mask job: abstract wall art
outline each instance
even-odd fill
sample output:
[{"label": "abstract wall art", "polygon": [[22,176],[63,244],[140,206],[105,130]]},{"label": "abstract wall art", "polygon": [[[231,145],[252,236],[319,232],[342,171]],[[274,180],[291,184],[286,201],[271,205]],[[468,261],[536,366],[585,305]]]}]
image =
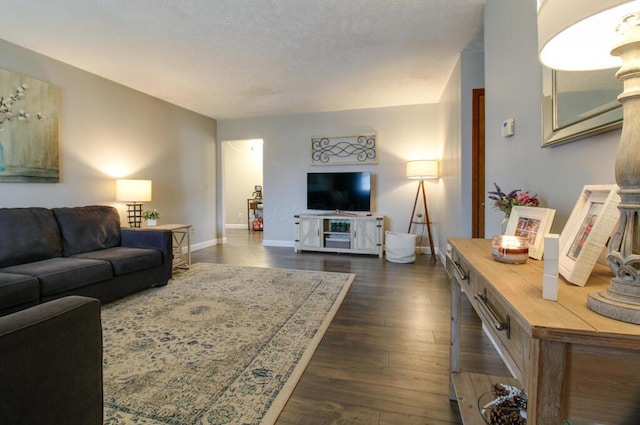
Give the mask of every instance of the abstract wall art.
[{"label": "abstract wall art", "polygon": [[58,121],[59,99],[59,88],[50,83],[0,68],[0,183],[19,182],[44,182],[55,183],[59,181]]}]

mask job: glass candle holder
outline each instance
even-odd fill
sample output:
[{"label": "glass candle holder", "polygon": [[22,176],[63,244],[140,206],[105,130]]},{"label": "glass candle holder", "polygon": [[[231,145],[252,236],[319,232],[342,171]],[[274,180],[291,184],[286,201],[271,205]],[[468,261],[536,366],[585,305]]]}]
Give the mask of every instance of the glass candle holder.
[{"label": "glass candle holder", "polygon": [[492,239],[492,252],[494,260],[500,262],[512,264],[519,264],[526,263],[529,255],[528,248],[528,240],[524,237],[509,235],[495,235]]}]

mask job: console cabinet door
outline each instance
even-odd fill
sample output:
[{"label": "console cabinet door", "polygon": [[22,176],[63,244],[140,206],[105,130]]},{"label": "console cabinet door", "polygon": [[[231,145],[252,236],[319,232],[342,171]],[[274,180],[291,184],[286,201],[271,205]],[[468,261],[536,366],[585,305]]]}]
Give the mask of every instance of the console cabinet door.
[{"label": "console cabinet door", "polygon": [[353,249],[358,250],[364,250],[377,253],[380,241],[379,235],[380,229],[378,226],[378,220],[372,219],[370,220],[354,220],[355,224],[352,231]]},{"label": "console cabinet door", "polygon": [[318,218],[306,218],[300,217],[298,227],[298,249],[311,248],[318,248],[322,247],[322,219]]}]

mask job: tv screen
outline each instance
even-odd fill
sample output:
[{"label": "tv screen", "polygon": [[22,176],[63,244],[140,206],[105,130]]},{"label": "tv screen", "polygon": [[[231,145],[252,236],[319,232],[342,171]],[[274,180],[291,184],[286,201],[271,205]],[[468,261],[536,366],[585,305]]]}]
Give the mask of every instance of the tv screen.
[{"label": "tv screen", "polygon": [[335,172],[333,173],[307,173],[307,209],[314,210],[359,211],[371,211],[371,172]]}]

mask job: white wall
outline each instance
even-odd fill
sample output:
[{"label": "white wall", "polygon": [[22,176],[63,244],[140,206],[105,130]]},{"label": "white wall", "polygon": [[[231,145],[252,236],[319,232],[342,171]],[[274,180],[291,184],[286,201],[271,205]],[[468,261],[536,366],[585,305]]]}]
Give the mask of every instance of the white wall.
[{"label": "white wall", "polygon": [[[439,214],[442,218],[443,231],[439,236],[438,246],[446,247],[446,238],[458,236],[471,236],[464,233],[463,212],[464,199],[462,197],[463,189],[467,183],[462,180],[463,171],[462,156],[461,109],[462,94],[461,67],[461,61],[458,60],[440,100],[443,113],[443,129],[442,138],[444,142],[440,183],[442,187],[443,202],[439,205]],[[443,249],[441,253],[443,255],[445,250]]]},{"label": "white wall", "polygon": [[464,51],[461,56],[461,80],[462,85],[461,100],[461,138],[462,142],[461,153],[462,157],[461,176],[463,182],[461,198],[462,224],[457,233],[451,236],[461,236],[470,237],[472,233],[472,155],[472,123],[473,89],[484,88],[484,51]]},{"label": "white wall", "polygon": [[117,206],[125,223],[125,205],[115,202],[115,180],[117,176],[153,180],[153,200],[144,208],[155,208],[161,211],[161,223],[192,223],[195,228],[191,243],[203,245],[212,244],[216,242],[216,121],[178,107],[14,45],[0,40],[0,67],[55,84],[61,89],[61,99],[59,129],[59,143],[61,182],[54,184],[26,183],[0,183],[0,207],[42,206],[47,207],[103,204]]},{"label": "white wall", "polygon": [[[374,176],[375,195],[372,201],[374,213],[386,215],[388,230],[406,232],[418,183],[405,179],[405,164],[408,159],[441,158],[443,146],[441,127],[442,122],[439,104],[409,106],[243,119],[218,120],[218,140],[228,140],[262,138],[264,142],[264,198],[265,218],[264,245],[292,246],[294,237],[294,214],[306,212],[306,173],[313,171],[347,171],[354,170],[371,171]],[[378,132],[379,164],[373,165],[310,166],[310,137],[320,135],[336,136],[360,133]],[[430,209],[441,201],[429,181],[427,187]],[[434,238],[441,232],[440,218],[437,214],[432,214]]]},{"label": "white wall", "polygon": [[443,136],[444,143],[440,185],[442,199],[439,214],[443,219],[441,226],[443,230],[439,237],[438,246],[446,247],[448,237],[471,237],[472,179],[472,89],[484,87],[483,51],[466,51],[461,54],[446,86],[440,101],[443,112]]},{"label": "white wall", "polygon": [[244,140],[222,141],[222,158],[223,189],[221,193],[224,212],[224,222],[226,228],[248,228],[247,205],[247,199],[252,197],[254,186],[263,184],[263,142],[259,139],[253,140]]},{"label": "white wall", "polygon": [[[487,0],[485,6],[485,66],[486,102],[486,191],[493,190],[493,182],[497,182],[505,190],[520,189],[539,194],[543,205],[557,210],[552,232],[560,233],[584,185],[615,183],[614,170],[614,159],[620,134],[619,130],[553,148],[541,148],[542,135],[541,126],[541,68],[537,56],[536,1]],[[499,232],[502,214],[487,204],[485,233],[488,237]],[[500,138],[501,123],[510,116],[516,121],[516,134],[510,138]]]}]

